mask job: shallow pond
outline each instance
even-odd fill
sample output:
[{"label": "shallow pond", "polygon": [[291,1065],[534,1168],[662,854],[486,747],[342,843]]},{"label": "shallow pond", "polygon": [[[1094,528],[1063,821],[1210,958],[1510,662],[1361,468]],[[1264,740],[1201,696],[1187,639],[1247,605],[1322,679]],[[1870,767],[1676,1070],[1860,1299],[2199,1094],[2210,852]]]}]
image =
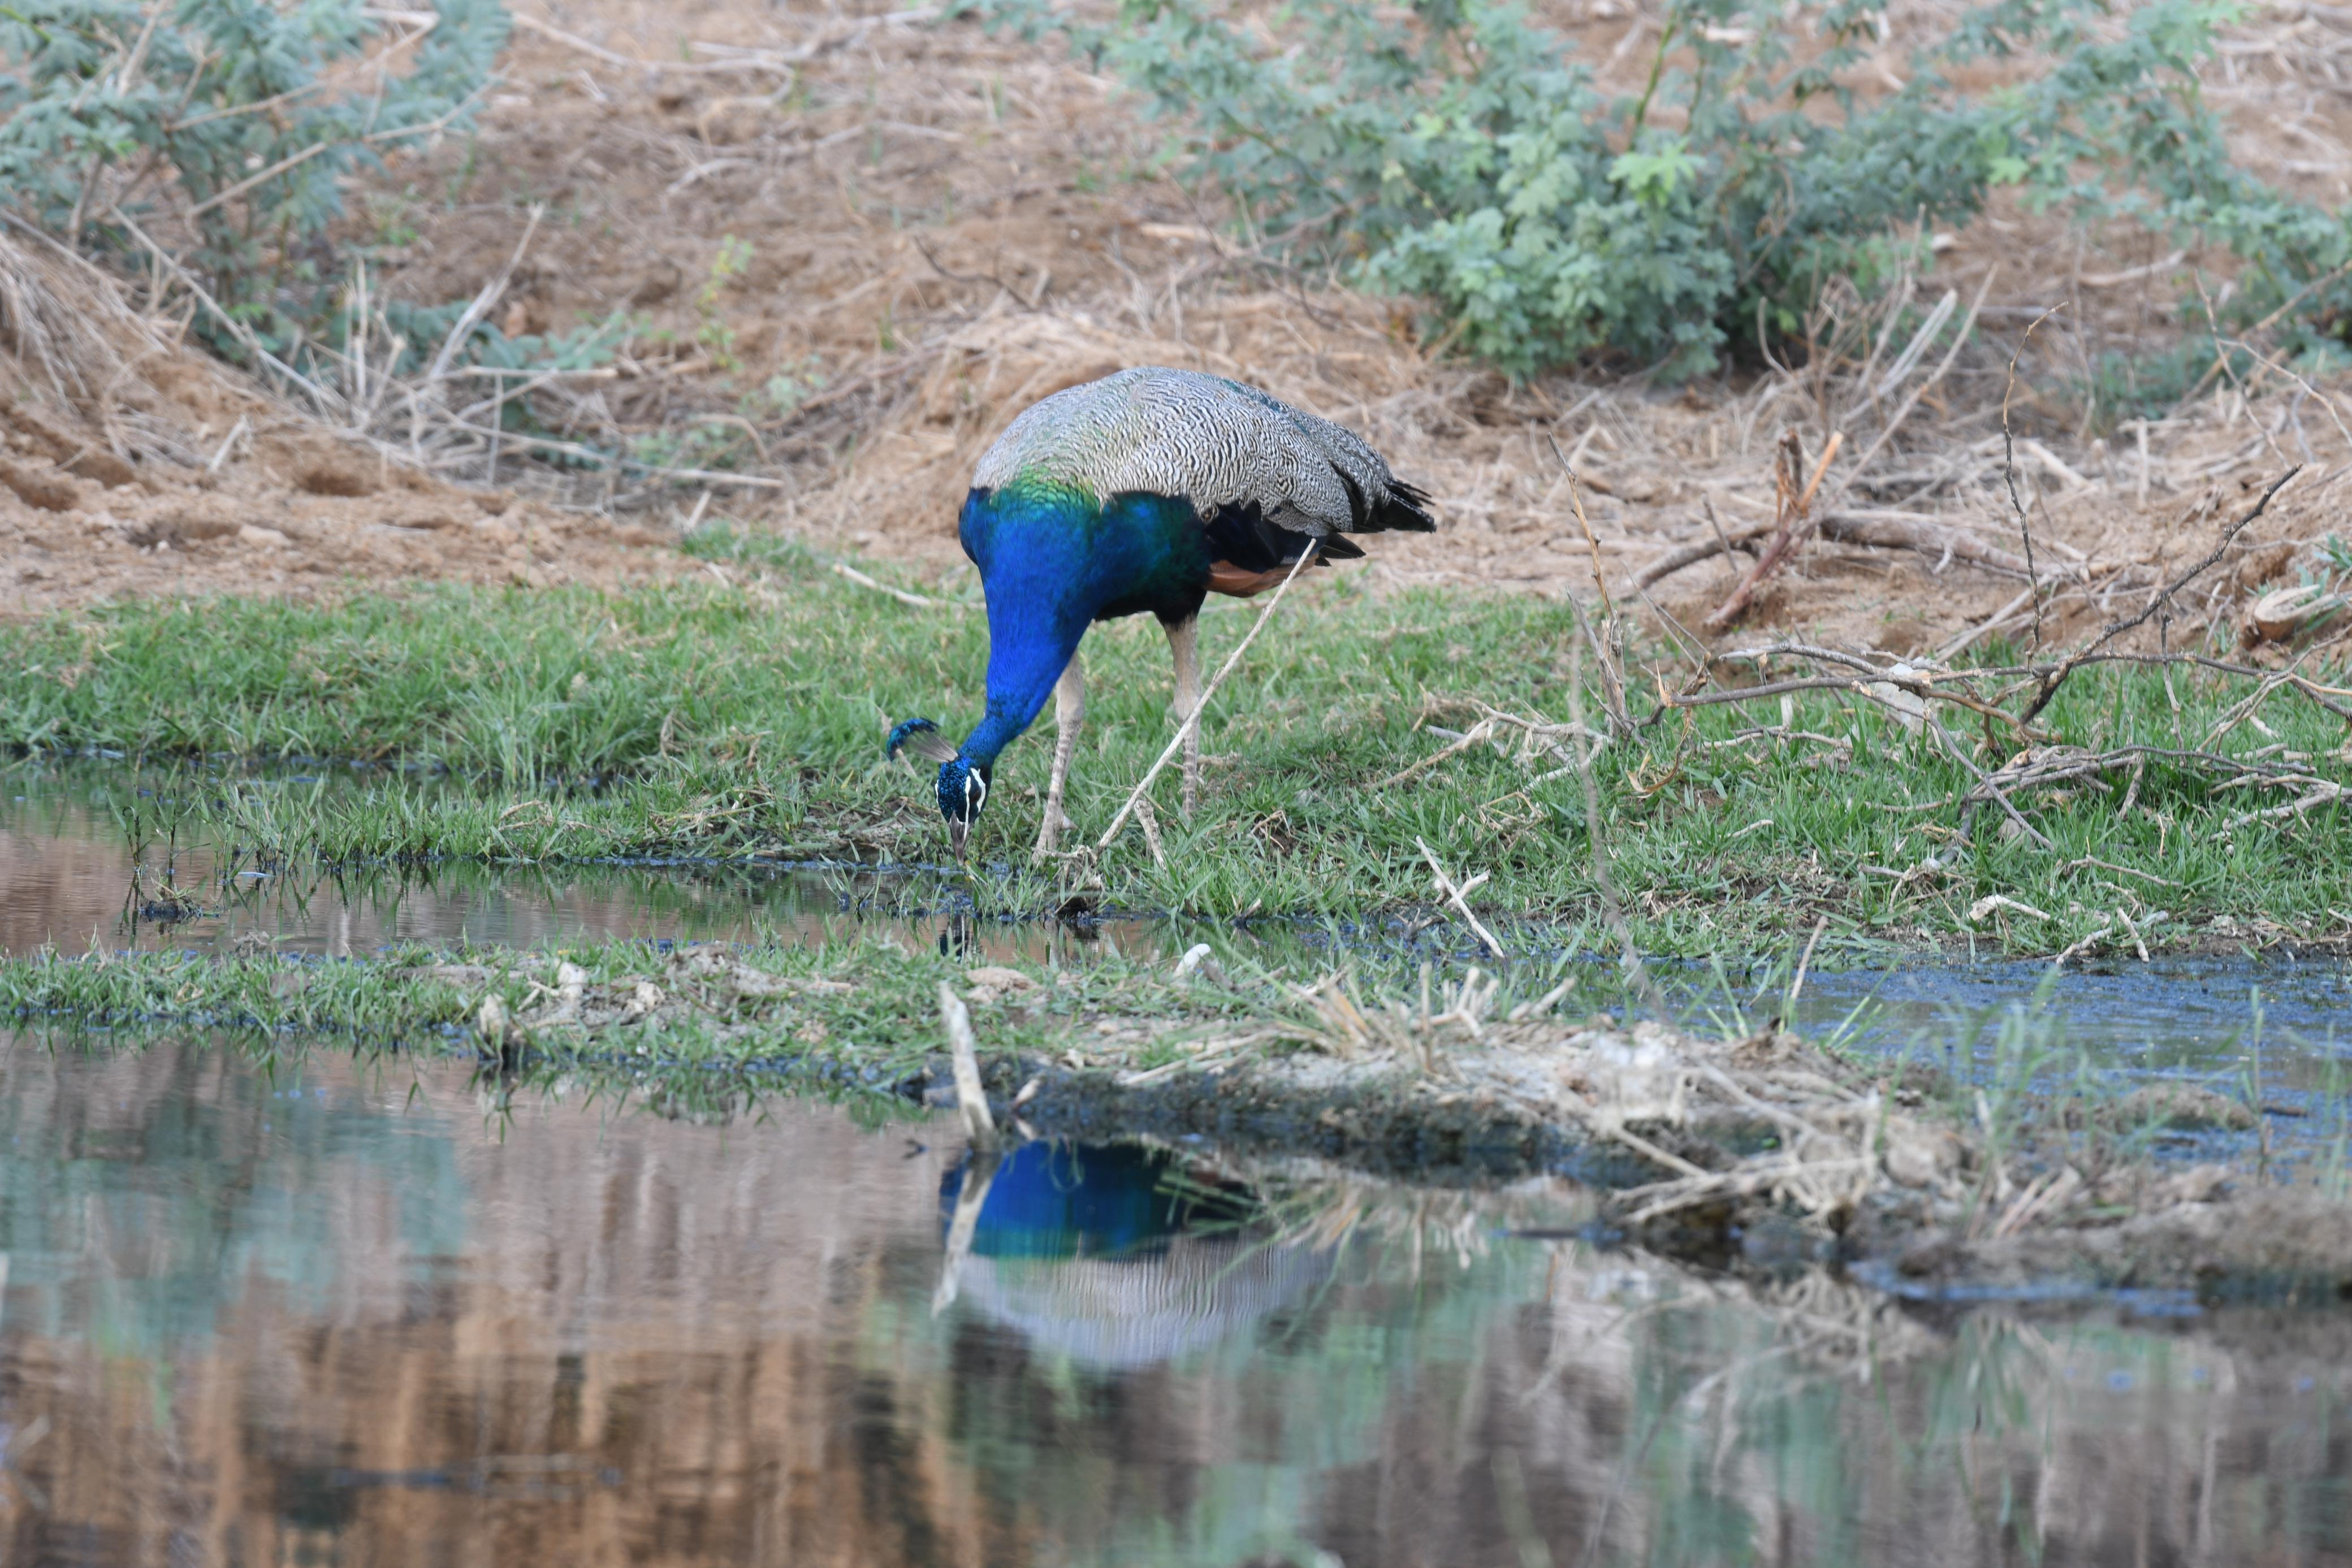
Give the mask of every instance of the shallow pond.
[{"label": "shallow pond", "polygon": [[[282,952],[361,957],[407,943],[526,946],[606,939],[832,942],[886,933],[910,949],[934,947],[978,962],[1081,965],[1107,953],[1166,963],[1202,941],[1225,956],[1314,980],[1341,958],[1404,974],[1424,959],[1453,972],[1488,959],[1459,928],[1386,920],[1347,928],[1263,917],[1244,924],[1171,917],[1063,921],[989,917],[962,885],[939,875],[733,861],[507,865],[470,862],[268,874],[218,864],[206,846],[175,846],[152,829],[135,853],[123,819],[134,803],[184,794],[192,781],[100,764],[30,760],[0,771],[0,954],[155,948],[226,952],[257,936]],[[2172,957],[2075,962],[2053,976],[2048,962],[1941,962],[1825,949],[1789,1014],[1794,1028],[1879,1050],[1925,1051],[1964,1071],[2025,1071],[2046,1088],[2078,1078],[2181,1080],[2266,1105],[2273,1153],[2287,1165],[2352,1157],[2352,1117],[2342,1092],[2352,1076],[2352,966],[2338,958]],[[1751,968],[1688,963],[1657,967],[1669,1002],[1686,1022],[1712,1028],[1750,1028],[1783,1006],[1786,965]],[[1574,964],[1583,1009],[1627,1006],[1622,973],[1606,956],[1565,950],[1572,932],[1527,924],[1506,927],[1520,965],[1540,968]],[[2174,1157],[2258,1157],[2261,1134],[2201,1134],[2168,1140]],[[364,791],[379,775],[336,770],[245,779],[248,787]],[[192,890],[185,902],[156,897],[166,885]]]},{"label": "shallow pond", "polygon": [[509,1563],[1412,1565],[2352,1563],[2352,1317],[2235,1310],[2143,1316],[2114,1304],[2056,1322],[2000,1309],[1929,1318],[1820,1276],[1759,1291],[1567,1239],[1585,1211],[1574,1189],[1541,1182],[1478,1201],[1300,1176],[1283,1182],[1139,1149],[1031,1145],[983,1172],[939,1122],[863,1131],[841,1110],[796,1103],[719,1128],[603,1103],[499,1098],[454,1068],[317,1052],[262,1071],[236,1051],[173,1043],[100,1054],[19,1040],[0,1048],[0,1539],[22,1563]]}]

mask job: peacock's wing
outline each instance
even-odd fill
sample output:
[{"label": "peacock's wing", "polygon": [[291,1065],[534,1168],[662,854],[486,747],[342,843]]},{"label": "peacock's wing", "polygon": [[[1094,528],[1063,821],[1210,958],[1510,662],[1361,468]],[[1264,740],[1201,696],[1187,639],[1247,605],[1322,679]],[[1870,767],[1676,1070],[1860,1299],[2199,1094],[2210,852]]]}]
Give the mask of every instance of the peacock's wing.
[{"label": "peacock's wing", "polygon": [[1034,482],[1075,486],[1100,499],[1138,491],[1192,500],[1222,558],[1256,569],[1294,559],[1308,537],[1324,539],[1324,556],[1361,554],[1337,536],[1399,529],[1425,532],[1436,527],[1422,492],[1398,480],[1377,453],[1353,433],[1240,382],[1172,368],[1145,366],[1057,392],[1024,412],[982,457],[973,480],[978,488]]}]

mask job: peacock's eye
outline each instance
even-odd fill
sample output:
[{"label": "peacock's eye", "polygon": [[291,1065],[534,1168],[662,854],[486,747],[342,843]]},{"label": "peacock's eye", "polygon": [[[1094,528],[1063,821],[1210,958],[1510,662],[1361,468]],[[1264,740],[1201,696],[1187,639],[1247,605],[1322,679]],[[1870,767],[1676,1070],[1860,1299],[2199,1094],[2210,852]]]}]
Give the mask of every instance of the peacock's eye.
[{"label": "peacock's eye", "polygon": [[987,782],[976,772],[966,775],[965,783],[965,795],[968,817],[976,817],[983,807],[987,788]]}]

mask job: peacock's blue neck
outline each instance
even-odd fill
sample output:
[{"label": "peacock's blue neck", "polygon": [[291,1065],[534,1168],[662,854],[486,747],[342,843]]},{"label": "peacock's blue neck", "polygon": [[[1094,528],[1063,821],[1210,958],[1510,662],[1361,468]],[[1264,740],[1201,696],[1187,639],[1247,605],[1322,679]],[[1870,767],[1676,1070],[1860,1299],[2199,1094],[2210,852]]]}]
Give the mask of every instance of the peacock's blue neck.
[{"label": "peacock's blue neck", "polygon": [[1188,502],[1139,494],[1119,495],[1105,504],[1075,486],[1024,480],[969,495],[960,520],[960,541],[982,574],[987,601],[991,643],[985,716],[961,747],[962,756],[989,764],[1034,721],[1075,653],[1088,625],[1097,618],[1148,610],[1187,615],[1197,610],[1208,570],[1197,516]]}]

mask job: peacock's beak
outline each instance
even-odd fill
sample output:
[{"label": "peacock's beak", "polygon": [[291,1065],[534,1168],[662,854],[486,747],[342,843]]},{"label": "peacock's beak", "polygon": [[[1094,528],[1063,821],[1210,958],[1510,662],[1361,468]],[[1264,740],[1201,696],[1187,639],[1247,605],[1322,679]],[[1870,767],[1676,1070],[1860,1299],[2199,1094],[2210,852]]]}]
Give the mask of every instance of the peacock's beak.
[{"label": "peacock's beak", "polygon": [[964,857],[966,841],[971,825],[968,820],[950,818],[947,823],[950,848],[953,857],[960,862]]}]

